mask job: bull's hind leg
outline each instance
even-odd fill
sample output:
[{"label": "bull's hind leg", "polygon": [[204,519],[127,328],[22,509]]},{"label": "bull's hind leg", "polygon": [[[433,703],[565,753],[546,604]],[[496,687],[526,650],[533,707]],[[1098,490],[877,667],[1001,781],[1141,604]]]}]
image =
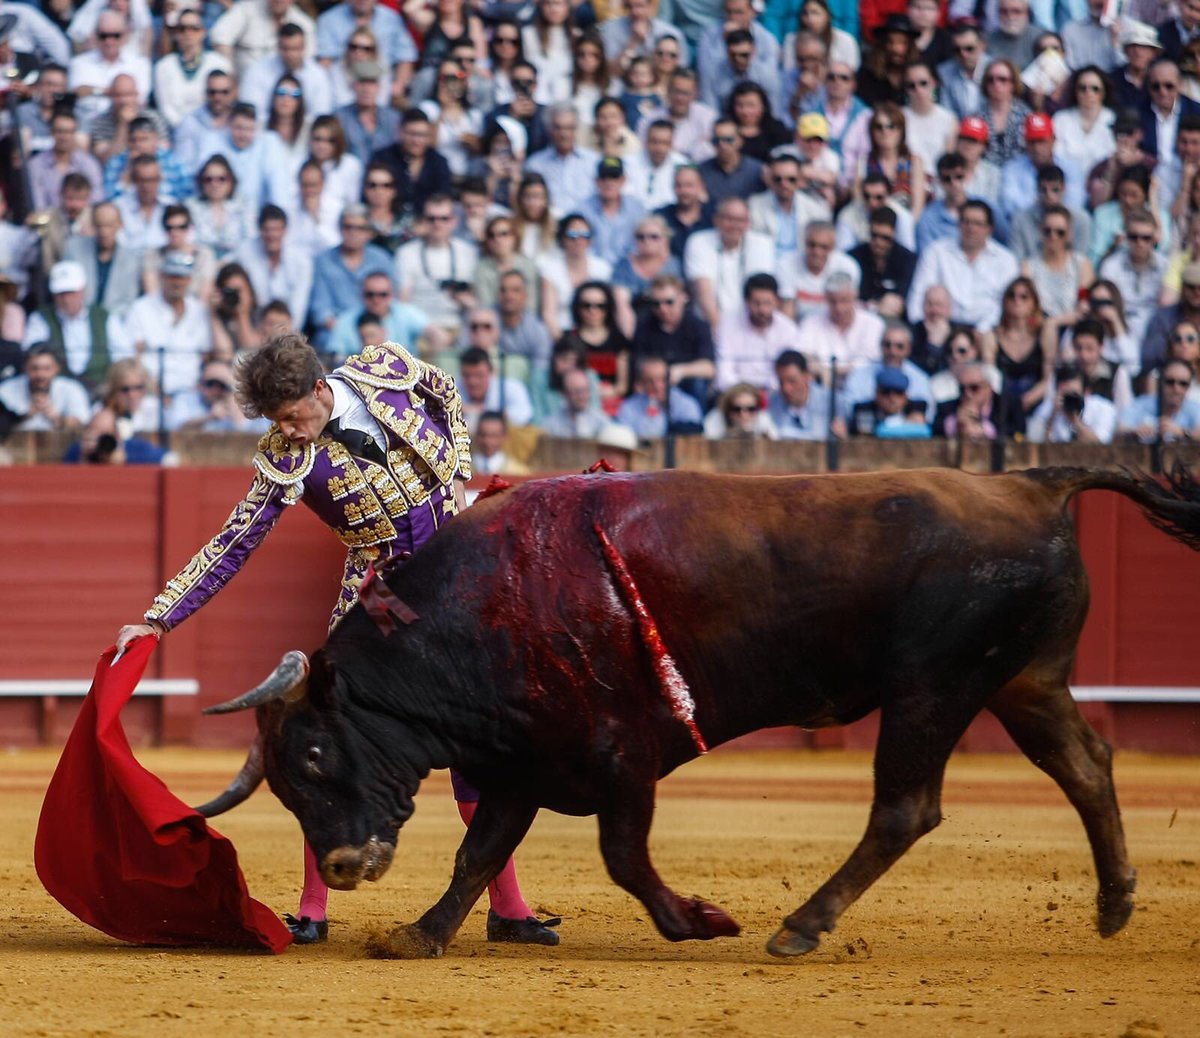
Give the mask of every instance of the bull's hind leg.
[{"label": "bull's hind leg", "polygon": [[653,772],[636,774],[624,764],[615,775],[609,767],[607,802],[597,812],[602,856],[612,879],[644,904],[661,934],[670,941],[739,935],[740,926],[722,909],[703,900],[682,898],[665,885],[650,861],[648,841],[654,810],[655,779]]},{"label": "bull's hind leg", "polygon": [[988,705],[1027,757],[1056,781],[1080,815],[1090,842],[1098,877],[1098,930],[1104,938],[1120,932],[1132,912],[1135,872],[1129,860],[1112,775],[1110,747],[1082,717],[1067,687],[1065,665],[1041,670],[1030,667],[1007,686]]},{"label": "bull's hind leg", "polygon": [[918,840],[941,822],[940,800],[945,767],[950,753],[978,708],[973,705],[967,688],[945,696],[916,695],[887,702],[883,708],[875,761],[875,793],[865,835],[845,863],[805,904],[788,916],[766,946],[769,953],[781,957],[798,956],[818,947],[822,933],[832,931],[843,912]]},{"label": "bull's hind leg", "polygon": [[385,938],[372,941],[368,948],[369,953],[377,957],[396,958],[420,958],[440,956],[457,932],[466,916],[494,877],[498,874],[526,834],[538,812],[535,806],[503,800],[483,795],[457,853],[451,882],[445,893],[416,923],[397,928]]}]

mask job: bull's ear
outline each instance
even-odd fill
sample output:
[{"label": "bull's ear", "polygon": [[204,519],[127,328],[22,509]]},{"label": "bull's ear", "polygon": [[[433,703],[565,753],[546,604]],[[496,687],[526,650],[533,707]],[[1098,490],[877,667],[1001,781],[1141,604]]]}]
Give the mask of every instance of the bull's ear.
[{"label": "bull's ear", "polygon": [[310,662],[305,684],[305,696],[315,709],[321,710],[330,706],[336,698],[337,669],[323,648],[316,652]]}]

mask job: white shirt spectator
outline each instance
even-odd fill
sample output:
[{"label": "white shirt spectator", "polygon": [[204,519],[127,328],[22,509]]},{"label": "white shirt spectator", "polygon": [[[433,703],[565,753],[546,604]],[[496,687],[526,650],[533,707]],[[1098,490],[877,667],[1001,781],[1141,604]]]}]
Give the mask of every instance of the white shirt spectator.
[{"label": "white shirt spectator", "polygon": [[[568,274],[564,256],[557,247],[537,257],[536,264],[539,275],[553,287],[558,306],[557,319],[559,328],[565,330],[571,328],[573,324],[571,305],[575,291]],[[614,268],[607,261],[589,252],[587,259],[587,281],[610,282]]]},{"label": "white shirt spectator", "polygon": [[[201,356],[211,350],[211,332],[208,308],[192,295],[185,296],[183,315],[179,319],[159,291],[141,297],[130,306],[126,316],[127,335],[134,345],[144,344],[143,362],[150,373],[159,381],[165,396],[196,388],[201,368]],[[161,378],[159,371],[159,348],[165,349]]]},{"label": "white shirt spectator", "polygon": [[[131,76],[135,82],[140,104],[145,105],[150,93],[152,82],[152,71],[149,59],[123,50],[113,62],[106,61],[97,50],[87,50],[73,57],[68,66],[68,87],[73,91],[83,87],[91,87],[97,95],[103,95],[111,85],[113,79],[122,74]],[[95,101],[89,106],[95,114],[107,108],[107,98],[96,96],[83,100]]]},{"label": "white shirt spectator", "polygon": [[775,360],[785,349],[800,349],[800,332],[796,323],[782,313],[776,311],[768,328],[760,329],[753,326],[743,305],[738,312],[724,317],[715,332],[714,341],[716,353],[716,387],[723,391],[743,381],[764,389],[775,383]]},{"label": "white shirt spectator", "polygon": [[674,187],[674,172],[677,167],[690,163],[688,157],[677,151],[670,152],[664,162],[655,168],[644,150],[625,159],[626,185],[625,193],[641,202],[649,212],[676,202]]},{"label": "white shirt spectator", "polygon": [[845,274],[851,278],[856,288],[861,280],[861,268],[848,254],[836,249],[831,251],[825,266],[820,272],[813,273],[805,263],[804,250],[802,248],[780,272],[779,282],[781,298],[794,299],[796,320],[801,320],[811,314],[821,311],[825,306],[825,288],[829,278],[836,273]]},{"label": "white shirt spectator", "polygon": [[262,302],[278,299],[287,303],[290,312],[297,323],[307,314],[312,284],[313,270],[312,256],[305,249],[294,247],[290,228],[285,238],[278,266],[271,267],[261,240],[257,235],[243,242],[233,254],[232,259],[243,266],[249,278],[257,299]]},{"label": "white shirt spectator", "polygon": [[921,158],[926,171],[935,171],[938,159],[949,149],[952,138],[958,133],[959,120],[951,110],[935,103],[928,114],[920,115],[907,105],[902,109],[905,120],[905,140],[910,151]]},{"label": "white shirt spectator", "polygon": [[1019,273],[1019,265],[1011,252],[991,238],[973,261],[968,260],[957,239],[948,238],[931,243],[919,257],[908,297],[908,316],[913,323],[922,320],[924,295],[932,285],[942,284],[950,294],[952,302],[951,320],[968,324],[982,331],[994,328],[999,319],[1003,292]]},{"label": "white shirt spectator", "polygon": [[278,54],[271,54],[256,61],[247,68],[240,79],[239,100],[254,104],[261,124],[265,125],[270,112],[273,91],[279,79],[287,72],[299,81],[304,97],[305,116],[308,121],[318,116],[332,113],[334,109],[333,90],[328,70],[309,56],[298,70],[293,72],[287,69]]},{"label": "white shirt spectator", "polygon": [[1140,343],[1144,336],[1147,326],[1157,310],[1163,279],[1169,263],[1167,257],[1152,249],[1146,266],[1140,270],[1136,269],[1130,261],[1127,246],[1123,246],[1103,260],[1099,267],[1098,278],[1112,281],[1119,288],[1124,305],[1129,337],[1136,343]]},{"label": "white shirt spectator", "polygon": [[[534,411],[528,390],[524,383],[517,379],[509,377],[502,379],[494,374],[489,383],[481,408],[469,407],[466,420],[470,431],[473,436],[479,415],[489,411],[502,412],[509,426],[514,427],[526,426],[532,423]],[[503,381],[504,406],[501,410],[501,385]],[[464,398],[465,403],[475,403]]]},{"label": "white shirt spectator", "polygon": [[859,307],[849,328],[842,330],[833,324],[826,309],[808,316],[799,325],[801,350],[810,360],[826,367],[835,356],[839,368],[856,367],[870,362],[878,358],[884,327],[883,319],[871,312]]},{"label": "white shirt spectator", "polygon": [[1054,130],[1056,146],[1071,157],[1085,173],[1112,155],[1115,151],[1116,143],[1112,127],[1115,121],[1115,113],[1110,108],[1102,108],[1098,117],[1090,130],[1084,130],[1078,109],[1068,108],[1056,112],[1052,119]]},{"label": "white shirt spectator", "polygon": [[[472,282],[477,261],[477,250],[473,245],[459,238],[452,238],[446,247],[431,247],[419,239],[408,242],[397,251],[395,261],[395,280],[397,285],[411,288],[411,293],[406,300],[425,311],[431,324],[439,326],[458,326],[462,320],[458,305],[438,286],[445,281]],[[527,424],[527,418],[524,422],[511,424]]]},{"label": "white shirt spectator", "polygon": [[[1076,437],[1071,423],[1060,413],[1055,413],[1056,393],[1052,386],[1027,422],[1026,437],[1032,443],[1062,443],[1074,441]],[[1084,407],[1081,417],[1083,424],[1094,433],[1101,443],[1111,443],[1116,429],[1118,412],[1114,402],[1095,394],[1089,394],[1084,396]]]},{"label": "white shirt spectator", "polygon": [[114,204],[121,213],[122,225],[118,238],[122,245],[135,250],[146,251],[164,247],[167,243],[167,235],[162,223],[166,206],[160,201],[148,217],[143,215],[133,192],[128,192],[115,200]]},{"label": "white shirt spectator", "polygon": [[208,75],[215,71],[231,72],[231,63],[223,56],[211,51],[204,51],[201,56],[197,69],[191,73],[184,71],[179,53],[172,53],[158,60],[153,67],[153,82],[155,105],[159,112],[174,130],[187,116],[203,106],[206,99],[206,83]]},{"label": "white shirt spectator", "polygon": [[0,6],[0,14],[13,16],[17,19],[7,38],[14,52],[35,55],[44,62],[52,62],[66,67],[71,59],[71,44],[65,34],[37,7],[27,2],[2,2]]},{"label": "white shirt spectator", "polygon": [[[80,375],[85,371],[91,356],[92,345],[91,326],[88,309],[85,305],[74,318],[59,311],[57,315],[62,327],[63,341],[67,372],[73,375]],[[113,361],[132,355],[132,347],[121,319],[116,314],[109,314],[105,323],[105,328],[110,356]],[[27,351],[32,345],[50,340],[50,327],[41,312],[34,310],[27,322],[22,348]]]},{"label": "white shirt spectator", "polygon": [[[84,386],[72,378],[57,376],[50,381],[49,395],[51,404],[63,418],[73,419],[85,426],[90,418],[91,410],[87,391]],[[25,375],[19,375],[0,382],[0,404],[16,415],[28,415],[30,408],[30,397],[28,379]],[[44,415],[33,415],[19,423],[15,428],[22,431],[45,431],[54,429],[53,423]]]},{"label": "white shirt spectator", "polygon": [[[277,30],[266,0],[238,0],[213,23],[210,35],[210,46],[231,48],[239,77],[243,75],[254,62],[275,53],[277,49]],[[306,39],[306,53],[312,57],[315,41],[315,23],[300,7],[293,3],[284,14],[283,22],[297,25],[304,30]]]},{"label": "white shirt spectator", "polygon": [[742,307],[744,281],[753,274],[761,273],[775,274],[775,245],[769,237],[753,230],[746,230],[740,248],[727,249],[722,246],[719,232],[715,228],[695,232],[689,236],[684,253],[684,271],[688,280],[708,279],[712,282],[719,312],[723,315],[732,314]]}]

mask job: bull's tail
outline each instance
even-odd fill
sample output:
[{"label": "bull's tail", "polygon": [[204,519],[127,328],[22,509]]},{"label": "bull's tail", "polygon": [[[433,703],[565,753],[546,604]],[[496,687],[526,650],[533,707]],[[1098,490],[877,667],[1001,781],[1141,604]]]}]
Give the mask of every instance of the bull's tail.
[{"label": "bull's tail", "polygon": [[1161,481],[1144,473],[1118,470],[1061,467],[1041,470],[1028,470],[1025,474],[1030,478],[1053,487],[1061,494],[1064,503],[1080,492],[1095,489],[1114,491],[1133,500],[1153,525],[1195,550],[1200,551],[1200,486],[1185,465],[1177,460],[1170,473]]}]

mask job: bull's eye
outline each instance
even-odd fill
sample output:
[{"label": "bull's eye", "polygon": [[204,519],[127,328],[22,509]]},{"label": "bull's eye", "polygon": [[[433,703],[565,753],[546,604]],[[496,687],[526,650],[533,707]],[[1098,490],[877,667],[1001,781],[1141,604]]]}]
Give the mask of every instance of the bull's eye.
[{"label": "bull's eye", "polygon": [[319,746],[313,745],[308,748],[306,755],[306,766],[310,773],[319,775],[321,771],[322,750]]}]

